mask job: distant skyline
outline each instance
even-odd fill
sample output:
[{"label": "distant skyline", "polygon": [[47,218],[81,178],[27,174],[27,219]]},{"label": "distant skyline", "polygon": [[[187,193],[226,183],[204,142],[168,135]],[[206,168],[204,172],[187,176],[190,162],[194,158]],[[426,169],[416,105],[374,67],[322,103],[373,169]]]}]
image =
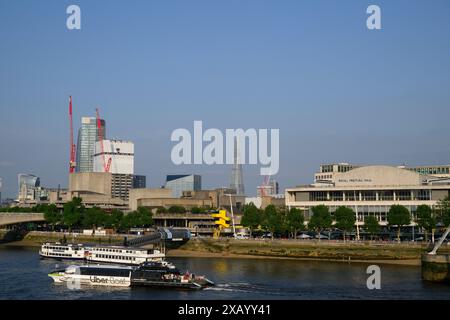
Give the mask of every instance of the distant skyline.
[{"label": "distant skyline", "polygon": [[[15,198],[18,192],[17,174],[28,173],[39,176],[44,187],[68,186],[69,143],[68,96],[73,95],[75,138],[83,116],[95,117],[95,108],[100,106],[101,116],[108,124],[108,138],[128,140],[135,142],[135,173],[147,176],[147,187],[161,187],[169,174],[201,174],[203,188],[230,186],[231,165],[174,166],[170,159],[172,130],[179,128],[192,129],[193,120],[202,120],[205,128],[280,128],[280,171],[274,178],[280,183],[280,189],[311,182],[321,163],[346,162],[359,164],[420,165],[450,165],[450,36],[450,2],[446,0],[426,1],[345,1],[251,0],[210,1],[204,0],[132,1],[10,1],[2,0],[0,4],[0,37],[3,49],[0,54],[0,176],[3,180],[2,198]],[[264,179],[259,173],[259,166],[243,165],[245,191],[252,196]],[[82,30],[70,31],[66,28],[66,8],[71,4],[79,5],[82,12]],[[366,8],[371,4],[379,4],[382,14],[382,30],[367,30],[366,25]]]}]

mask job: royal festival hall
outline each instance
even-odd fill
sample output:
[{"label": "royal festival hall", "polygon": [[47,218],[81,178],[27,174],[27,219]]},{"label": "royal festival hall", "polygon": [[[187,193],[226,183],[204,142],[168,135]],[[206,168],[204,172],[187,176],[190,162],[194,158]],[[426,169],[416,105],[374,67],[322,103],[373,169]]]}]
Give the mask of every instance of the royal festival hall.
[{"label": "royal festival hall", "polygon": [[358,215],[357,225],[364,225],[364,219],[368,216],[374,216],[382,226],[387,224],[387,214],[391,206],[395,204],[400,204],[408,208],[413,219],[418,205],[425,204],[433,207],[442,199],[448,196],[450,191],[450,166],[410,167],[400,166],[400,167],[380,165],[358,166],[345,163],[321,165],[320,170],[314,177],[314,183],[286,189],[285,194],[286,206],[290,208],[295,207],[303,210],[305,214],[305,219],[308,220],[312,213],[311,208],[318,205],[326,205],[332,214],[339,206],[346,206],[352,208]]}]

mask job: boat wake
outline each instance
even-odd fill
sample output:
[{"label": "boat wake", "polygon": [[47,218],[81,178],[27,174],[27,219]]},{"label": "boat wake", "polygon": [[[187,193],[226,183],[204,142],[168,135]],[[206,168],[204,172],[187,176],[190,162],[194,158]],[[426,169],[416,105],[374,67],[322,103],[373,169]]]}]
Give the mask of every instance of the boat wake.
[{"label": "boat wake", "polygon": [[219,283],[212,287],[204,288],[205,291],[227,292],[242,293],[247,293],[252,294],[257,293],[261,295],[276,296],[297,296],[297,297],[302,295],[299,290],[285,289],[278,289],[267,285],[247,283],[245,282],[238,282],[236,283]]}]

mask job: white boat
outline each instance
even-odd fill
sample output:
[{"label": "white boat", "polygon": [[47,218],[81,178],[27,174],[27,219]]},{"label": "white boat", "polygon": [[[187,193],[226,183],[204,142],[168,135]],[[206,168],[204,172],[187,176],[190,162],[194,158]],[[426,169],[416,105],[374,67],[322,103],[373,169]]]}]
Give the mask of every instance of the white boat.
[{"label": "white boat", "polygon": [[84,260],[88,262],[101,263],[109,263],[131,265],[139,265],[145,262],[160,262],[165,258],[165,254],[156,249],[147,249],[127,247],[117,246],[87,246],[80,244],[43,243],[39,252],[40,256],[44,258],[80,260]]},{"label": "white boat", "polygon": [[131,275],[133,268],[125,266],[88,265],[76,266],[78,265],[72,265],[63,270],[58,270],[51,273],[49,275],[54,281],[56,283],[68,283],[72,286],[81,285],[95,285],[104,286],[127,287],[131,286]]},{"label": "white boat", "polygon": [[134,265],[139,265],[145,262],[153,262],[162,261],[166,255],[160,251],[156,249],[146,249],[125,247],[115,246],[96,246],[94,247],[88,247],[87,249],[86,260],[89,262],[97,262]]},{"label": "white boat", "polygon": [[57,242],[57,243],[43,243],[39,252],[40,256],[44,258],[67,259],[77,260],[81,260],[85,259],[86,255],[86,250],[82,244],[63,244]]}]

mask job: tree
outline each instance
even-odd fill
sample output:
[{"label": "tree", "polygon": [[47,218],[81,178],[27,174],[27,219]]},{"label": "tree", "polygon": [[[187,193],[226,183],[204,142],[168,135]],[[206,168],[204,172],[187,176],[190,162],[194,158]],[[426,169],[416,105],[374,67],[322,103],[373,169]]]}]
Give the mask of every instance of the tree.
[{"label": "tree", "polygon": [[186,211],[186,209],[184,207],[175,205],[176,206],[171,206],[168,210],[169,213],[185,213]]},{"label": "tree", "polygon": [[69,231],[71,231],[73,227],[79,225],[82,219],[82,216],[85,210],[85,208],[83,204],[82,203],[82,199],[78,197],[74,197],[73,199],[65,204],[64,203],[63,216],[63,222],[69,229]]},{"label": "tree", "polygon": [[446,198],[439,200],[436,206],[436,214],[440,221],[441,222],[443,223],[444,227],[446,227],[450,225],[450,196],[447,196]]},{"label": "tree", "polygon": [[304,216],[303,212],[299,209],[295,208],[291,208],[287,213],[286,218],[286,224],[288,229],[293,235],[294,239],[297,239],[297,232],[304,229]]},{"label": "tree", "polygon": [[125,229],[129,229],[135,227],[147,227],[153,224],[153,221],[151,212],[147,209],[143,207],[139,207],[136,211],[133,211],[124,216],[122,220],[121,227]]},{"label": "tree", "polygon": [[83,216],[82,221],[83,226],[86,227],[92,227],[92,230],[95,232],[96,227],[103,226],[106,224],[107,218],[106,213],[101,209],[97,207],[92,207],[87,210]]},{"label": "tree", "polygon": [[164,207],[158,207],[156,212],[159,213],[167,213],[167,209]]},{"label": "tree", "polygon": [[346,239],[346,232],[347,232],[351,231],[354,227],[356,220],[356,215],[354,211],[350,208],[344,206],[340,206],[335,212],[335,218],[336,224],[335,226],[343,231],[343,236],[344,242]]},{"label": "tree", "polygon": [[411,221],[411,217],[409,212],[407,208],[401,205],[392,205],[388,213],[387,218],[389,226],[397,226],[397,241],[400,242],[400,231],[402,226],[409,225]]},{"label": "tree", "polygon": [[262,215],[259,209],[251,202],[251,203],[244,206],[242,219],[241,222],[242,225],[250,230],[250,237],[252,237],[252,235],[253,231],[259,227],[261,223],[262,219]]},{"label": "tree", "polygon": [[106,222],[105,226],[109,228],[113,228],[115,230],[119,229],[121,227],[123,216],[124,218],[124,213],[121,211],[117,209],[113,209],[107,219]]},{"label": "tree", "polygon": [[331,228],[332,224],[332,218],[327,207],[323,205],[319,205],[311,208],[313,214],[310,219],[308,226],[311,230],[314,230],[318,235],[320,241],[320,234],[324,229]]},{"label": "tree", "polygon": [[144,207],[138,207],[137,212],[136,210],[137,214],[138,218],[137,219],[139,228],[140,227],[148,227],[152,225],[153,223],[152,213],[146,208]]},{"label": "tree", "polygon": [[283,216],[279,213],[274,205],[270,205],[265,208],[264,212],[264,216],[262,224],[266,230],[268,230],[271,234],[271,239],[273,240],[275,232],[280,230],[282,225],[283,225]]},{"label": "tree", "polygon": [[421,227],[424,231],[425,229],[425,241],[428,241],[428,233],[433,233],[437,223],[435,218],[433,215],[433,211],[431,207],[427,205],[420,205],[417,207],[416,214],[417,217],[416,221],[419,227]]},{"label": "tree", "polygon": [[52,226],[52,230],[54,230],[55,225],[61,222],[61,218],[62,218],[61,214],[59,213],[55,204],[51,204],[45,208],[44,214],[44,218],[47,222],[49,224]]},{"label": "tree", "polygon": [[381,228],[378,221],[377,220],[374,216],[367,216],[369,217],[365,218],[364,225],[364,229],[371,234],[371,240],[373,240],[373,236],[374,234],[379,232]]}]

